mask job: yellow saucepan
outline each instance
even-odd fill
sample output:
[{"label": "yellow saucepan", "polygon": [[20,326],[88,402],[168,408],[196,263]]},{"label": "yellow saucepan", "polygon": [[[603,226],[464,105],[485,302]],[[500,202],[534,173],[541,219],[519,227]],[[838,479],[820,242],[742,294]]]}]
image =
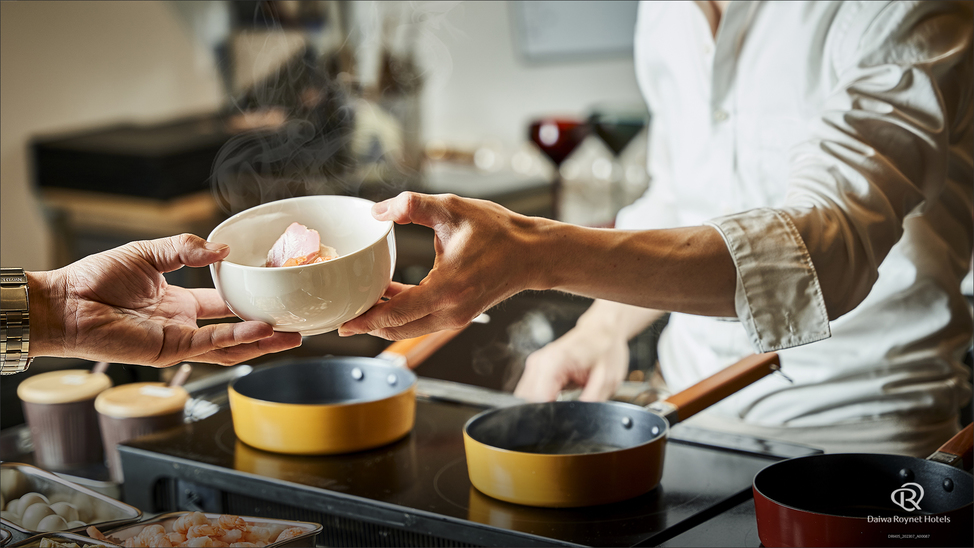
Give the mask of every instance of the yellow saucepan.
[{"label": "yellow saucepan", "polygon": [[378,358],[356,357],[334,357],[297,360],[259,369],[234,381],[228,391],[234,429],[238,439],[249,445],[266,451],[302,455],[348,453],[385,445],[406,436],[412,429],[415,417],[416,375],[410,370],[457,334],[460,330],[437,332],[426,336],[393,343]]},{"label": "yellow saucepan", "polygon": [[692,415],[776,370],[779,363],[776,353],[751,356],[690,388],[648,408],[616,402],[561,401],[518,405],[485,411],[467,421],[463,433],[469,478],[474,487],[492,497],[509,502],[539,507],[580,507],[622,501],[645,493],[656,487],[662,476],[665,443],[669,425]]}]

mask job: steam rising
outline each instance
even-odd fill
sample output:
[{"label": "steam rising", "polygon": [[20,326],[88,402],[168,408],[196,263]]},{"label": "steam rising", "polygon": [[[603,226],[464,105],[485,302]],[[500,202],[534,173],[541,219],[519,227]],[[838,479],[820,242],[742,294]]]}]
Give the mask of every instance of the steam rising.
[{"label": "steam rising", "polygon": [[572,313],[549,303],[540,303],[535,309],[528,311],[518,320],[507,327],[507,342],[495,342],[474,348],[471,355],[473,371],[480,376],[491,377],[496,367],[504,367],[501,390],[512,393],[521,376],[528,356],[554,340],[559,334],[556,324],[567,324],[574,320]]},{"label": "steam rising", "polygon": [[[340,30],[347,38],[336,42],[337,50],[319,52],[313,35],[302,36],[293,30],[285,32],[280,24],[259,9],[253,14],[255,25],[275,34],[274,41],[259,32],[239,34],[236,38],[259,50],[254,66],[254,73],[266,68],[268,59],[290,56],[287,62],[231,100],[229,118],[232,135],[216,156],[210,177],[213,194],[225,213],[232,214],[263,203],[301,195],[334,194],[386,198],[418,182],[423,149],[420,127],[419,95],[426,80],[447,77],[453,66],[448,49],[435,33],[457,34],[445,18],[458,3],[423,2],[402,4],[381,2],[361,11],[353,2],[344,5],[353,12],[352,28]],[[325,28],[334,30],[341,22],[329,19]],[[426,70],[417,62],[422,57]],[[295,49],[296,41],[304,44]]]},{"label": "steam rising", "polygon": [[266,202],[294,196],[333,193],[355,194],[357,188],[350,177],[353,167],[349,146],[355,116],[347,101],[345,91],[307,48],[284,67],[253,87],[246,95],[236,101],[236,109],[251,116],[240,118],[242,124],[253,123],[262,127],[248,129],[230,138],[217,155],[212,172],[213,193],[224,211],[231,214]]}]

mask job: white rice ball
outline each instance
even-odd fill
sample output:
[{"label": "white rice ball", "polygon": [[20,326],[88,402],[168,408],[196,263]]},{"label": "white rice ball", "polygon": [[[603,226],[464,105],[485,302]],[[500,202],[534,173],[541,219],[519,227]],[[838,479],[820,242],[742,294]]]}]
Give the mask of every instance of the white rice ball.
[{"label": "white rice ball", "polygon": [[41,520],[46,517],[52,515],[56,515],[45,502],[38,502],[31,505],[25,510],[20,524],[25,528],[31,530],[37,530],[37,527]]},{"label": "white rice ball", "polygon": [[68,528],[67,523],[64,518],[56,514],[52,514],[44,518],[37,524],[37,531],[48,532],[62,531]]},{"label": "white rice ball", "polygon": [[51,502],[42,494],[35,492],[31,492],[21,496],[17,512],[23,515],[30,506],[38,502],[42,502],[48,506]]},{"label": "white rice ball", "polygon": [[79,512],[75,506],[67,502],[57,502],[50,505],[50,507],[55,513],[63,518],[67,522],[79,520]]}]

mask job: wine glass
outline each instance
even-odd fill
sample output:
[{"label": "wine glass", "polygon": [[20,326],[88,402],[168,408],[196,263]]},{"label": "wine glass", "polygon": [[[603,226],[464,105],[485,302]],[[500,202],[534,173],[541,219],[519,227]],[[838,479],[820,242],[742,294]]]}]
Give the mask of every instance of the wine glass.
[{"label": "wine glass", "polygon": [[617,158],[641,130],[645,127],[647,120],[646,114],[633,111],[617,110],[619,111],[597,110],[589,116],[589,123],[595,132],[602,140]]},{"label": "wine glass", "polygon": [[585,120],[566,117],[551,117],[534,120],[529,127],[529,137],[550,160],[554,163],[556,168],[552,188],[553,216],[557,219],[559,215],[559,204],[561,197],[561,177],[558,169],[564,161],[586,137],[590,132],[590,126]]},{"label": "wine glass", "polygon": [[[604,107],[593,110],[587,121],[594,133],[598,136],[611,152],[614,158],[612,171],[615,171],[622,153],[647,124],[649,114],[644,110],[633,108],[612,108]],[[625,192],[622,180],[614,180],[611,184],[611,197],[615,211],[625,205]]]}]

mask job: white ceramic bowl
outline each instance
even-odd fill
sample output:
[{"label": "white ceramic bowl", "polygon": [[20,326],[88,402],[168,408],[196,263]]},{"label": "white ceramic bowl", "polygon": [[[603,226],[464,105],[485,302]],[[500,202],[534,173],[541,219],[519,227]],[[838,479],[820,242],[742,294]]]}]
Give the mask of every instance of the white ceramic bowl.
[{"label": "white ceramic bowl", "polygon": [[[242,319],[262,321],[273,325],[275,330],[312,335],[333,331],[343,323],[362,314],[378,301],[391,281],[396,258],[395,240],[392,221],[375,221],[370,212],[373,202],[356,197],[325,195],[291,198],[264,204],[236,214],[217,226],[208,237],[208,241],[228,244],[231,250],[226,260],[209,266],[215,286],[233,313]],[[293,221],[319,231],[321,243],[335,248],[340,256],[333,260],[302,266],[269,268],[264,266],[268,251]]]}]

